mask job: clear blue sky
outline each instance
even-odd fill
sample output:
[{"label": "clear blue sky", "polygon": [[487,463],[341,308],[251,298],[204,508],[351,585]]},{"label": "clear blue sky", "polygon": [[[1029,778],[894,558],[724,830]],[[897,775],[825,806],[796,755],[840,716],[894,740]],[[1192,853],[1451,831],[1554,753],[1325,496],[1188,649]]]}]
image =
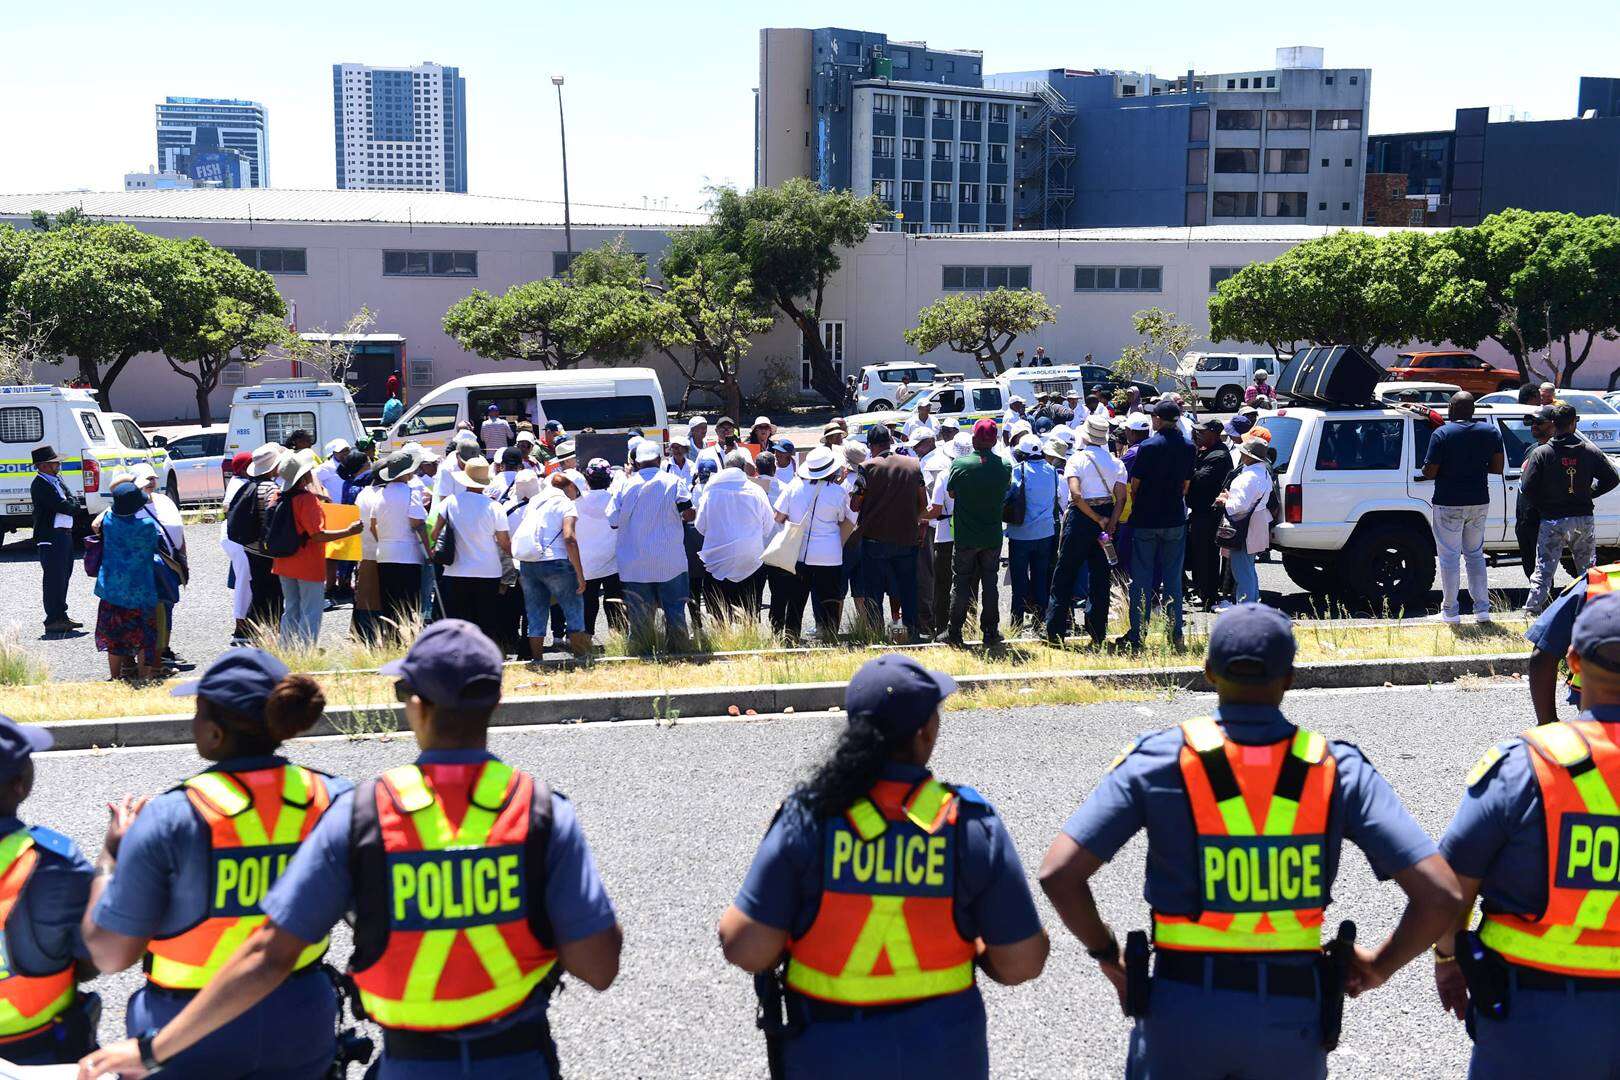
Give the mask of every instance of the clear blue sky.
[{"label": "clear blue sky", "polygon": [[710,183],[749,184],[752,174],[752,90],[757,80],[757,31],[761,25],[861,27],[940,46],[984,50],[986,72],[1097,66],[1174,73],[1266,68],[1278,45],[1323,45],[1329,65],[1373,68],[1370,133],[1450,126],[1458,106],[1507,105],[1547,120],[1573,115],[1579,74],[1618,75],[1613,0],[1569,0],[1540,7],[1497,0],[1446,0],[1417,6],[1210,3],[1084,4],[1069,0],[1025,0],[1007,5],[953,0],[887,9],[867,3],[755,4],[706,0],[559,3],[555,0],[319,0],[167,2],[9,0],[5,5],[4,65],[0,67],[0,191],[118,190],[123,173],[155,161],[153,105],[167,94],[255,99],[269,108],[273,181],[277,187],[334,187],[331,63],[409,64],[429,60],[459,66],[468,84],[470,189],[478,193],[560,198],[553,72],[566,74],[572,198],[639,205],[645,197],[696,208]]}]

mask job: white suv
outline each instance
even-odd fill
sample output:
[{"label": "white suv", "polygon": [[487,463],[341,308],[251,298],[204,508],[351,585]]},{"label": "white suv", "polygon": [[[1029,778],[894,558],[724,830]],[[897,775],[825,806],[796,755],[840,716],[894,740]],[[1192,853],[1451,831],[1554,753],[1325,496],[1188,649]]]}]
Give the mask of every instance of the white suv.
[{"label": "white suv", "polygon": [[[1422,464],[1433,428],[1428,420],[1398,408],[1327,409],[1290,406],[1261,416],[1258,423],[1270,432],[1284,511],[1272,537],[1288,576],[1302,588],[1316,595],[1340,594],[1356,609],[1377,613],[1422,605],[1434,585],[1436,565],[1431,522],[1433,482],[1422,478]],[[1530,406],[1482,406],[1477,414],[1499,425],[1505,447],[1507,475],[1491,478],[1485,551],[1515,553],[1514,513],[1522,462],[1535,441],[1529,430]],[[1598,500],[1595,517],[1600,563],[1620,557],[1613,549],[1620,544],[1620,493],[1619,489]]]},{"label": "white suv", "polygon": [[932,363],[896,362],[864,366],[861,370],[857,386],[856,408],[858,412],[890,410],[896,408],[896,396],[907,377],[919,390],[940,379],[944,374],[942,369]]},{"label": "white suv", "polygon": [[1256,369],[1265,369],[1274,379],[1282,364],[1272,353],[1241,354],[1233,353],[1187,353],[1180,366],[1179,374],[1188,380],[1200,403],[1210,405],[1217,412],[1234,413],[1242,406],[1247,387],[1253,383]]}]

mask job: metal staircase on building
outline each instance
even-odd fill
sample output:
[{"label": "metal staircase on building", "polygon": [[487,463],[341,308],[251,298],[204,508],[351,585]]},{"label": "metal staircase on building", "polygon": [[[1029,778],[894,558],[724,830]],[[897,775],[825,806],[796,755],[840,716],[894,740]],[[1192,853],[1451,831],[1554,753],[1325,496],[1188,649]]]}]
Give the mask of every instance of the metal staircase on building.
[{"label": "metal staircase on building", "polygon": [[1046,83],[1033,89],[1038,103],[1028,107],[1018,126],[1019,158],[1017,173],[1020,197],[1017,203],[1019,224],[1025,228],[1054,228],[1062,225],[1076,196],[1070,173],[1075,157],[1071,128],[1077,110]]}]

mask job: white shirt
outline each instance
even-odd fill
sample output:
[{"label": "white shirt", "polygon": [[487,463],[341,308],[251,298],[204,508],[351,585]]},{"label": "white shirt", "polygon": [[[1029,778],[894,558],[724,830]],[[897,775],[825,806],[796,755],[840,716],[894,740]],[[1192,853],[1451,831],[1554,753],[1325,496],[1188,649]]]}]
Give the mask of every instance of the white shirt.
[{"label": "white shirt", "polygon": [[512,540],[513,558],[521,562],[540,562],[568,560],[568,552],[564,534],[566,520],[572,518],[577,522],[578,513],[574,503],[564,492],[554,487],[548,487],[530,501]]},{"label": "white shirt", "polygon": [[689,488],[679,477],[650,466],[637,472],[610,500],[607,517],[616,530],[619,573],[623,582],[652,583],[669,581],[687,572],[683,523],[676,502],[690,499]]},{"label": "white shirt", "polygon": [[382,488],[372,485],[368,485],[357,492],[354,504],[357,508],[362,529],[359,535],[361,547],[361,561],[377,561],[377,542],[369,527],[370,517],[381,498]]},{"label": "white shirt", "polygon": [[724,467],[724,454],[718,445],[710,445],[701,449],[696,456],[696,461],[701,461],[706,458],[714,461],[717,470]]},{"label": "white shirt", "polygon": [[849,494],[842,486],[823,481],[788,487],[778,501],[776,510],[785,514],[790,522],[808,523],[808,539],[799,561],[812,566],[841,566],[843,559],[843,543],[839,525],[844,521],[855,522],[856,516],[850,505]]},{"label": "white shirt", "polygon": [[672,458],[664,461],[661,469],[678,477],[690,486],[694,478],[694,469],[692,457],[687,457],[684,461],[678,464]]},{"label": "white shirt", "polygon": [[1068,459],[1063,474],[1065,479],[1062,501],[1066,508],[1069,504],[1067,479],[1079,477],[1082,500],[1114,498],[1114,485],[1127,483],[1127,470],[1123,463],[1104,447],[1088,446],[1075,451]]},{"label": "white shirt", "polygon": [[946,467],[938,472],[932,483],[930,505],[940,507],[940,516],[933,522],[935,543],[953,543],[952,518],[954,511],[954,500],[947,490],[950,475],[949,462]]},{"label": "white shirt", "polygon": [[433,493],[436,498],[447,498],[465,490],[456,477],[460,464],[459,460],[451,458],[440,464],[439,470],[434,479]]},{"label": "white shirt", "polygon": [[789,455],[790,459],[785,466],[778,461],[775,479],[783,485],[792,482],[796,475],[796,466],[793,455]]},{"label": "white shirt", "polygon": [[917,431],[927,428],[932,429],[932,418],[927,419],[915,418],[905,424],[903,430],[905,435],[908,440],[912,439]]},{"label": "white shirt", "polygon": [[503,471],[492,477],[490,485],[486,489],[486,495],[492,499],[499,501],[504,499],[518,473],[514,471]]},{"label": "white shirt", "polygon": [[1245,549],[1247,553],[1256,554],[1269,548],[1271,516],[1267,504],[1271,491],[1272,476],[1267,465],[1257,462],[1249,462],[1232,479],[1225,504],[1227,516],[1235,522],[1250,514]]},{"label": "white shirt", "polygon": [[375,559],[380,563],[422,565],[425,561],[424,549],[412,523],[427,521],[427,512],[411,483],[394,482],[384,485],[373,500],[362,508],[362,521],[369,521],[361,536],[367,536],[374,527],[377,535]]},{"label": "white shirt", "polygon": [[727,468],[718,473],[705,485],[698,505],[695,527],[704,539],[698,556],[710,574],[717,579],[735,582],[745,580],[761,567],[765,545],[775,523],[773,512],[764,492],[740,468]]},{"label": "white shirt", "polygon": [[612,489],[594,490],[585,487],[575,505],[577,514],[576,537],[580,552],[582,567],[587,581],[618,574],[615,534],[607,519],[607,508],[612,495]]},{"label": "white shirt", "polygon": [[499,579],[504,575],[495,534],[508,532],[506,513],[482,492],[463,490],[444,500],[440,513],[448,517],[449,523],[455,532],[456,559],[444,572],[447,577]]},{"label": "white shirt", "polygon": [[1192,421],[1185,412],[1178,419],[1177,423],[1178,429],[1185,440],[1190,444],[1193,438]]}]

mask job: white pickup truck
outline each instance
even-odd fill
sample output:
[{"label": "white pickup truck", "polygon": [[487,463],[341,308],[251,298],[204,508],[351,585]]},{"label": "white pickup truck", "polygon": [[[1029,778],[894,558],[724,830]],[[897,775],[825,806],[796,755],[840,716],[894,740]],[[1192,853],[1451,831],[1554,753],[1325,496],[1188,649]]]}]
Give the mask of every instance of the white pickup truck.
[{"label": "white pickup truck", "polygon": [[[1284,511],[1272,541],[1290,578],[1303,589],[1321,596],[1338,595],[1358,610],[1383,613],[1421,604],[1434,586],[1436,567],[1431,521],[1433,482],[1422,478],[1422,464],[1433,428],[1427,420],[1401,408],[1328,409],[1290,406],[1261,416],[1258,423],[1270,432]],[[1498,424],[1504,441],[1506,476],[1491,478],[1486,552],[1517,553],[1514,522],[1520,468],[1535,440],[1529,430],[1527,405],[1480,406],[1477,415]],[[1598,500],[1595,517],[1600,563],[1620,557],[1620,494],[1619,488]]]}]

